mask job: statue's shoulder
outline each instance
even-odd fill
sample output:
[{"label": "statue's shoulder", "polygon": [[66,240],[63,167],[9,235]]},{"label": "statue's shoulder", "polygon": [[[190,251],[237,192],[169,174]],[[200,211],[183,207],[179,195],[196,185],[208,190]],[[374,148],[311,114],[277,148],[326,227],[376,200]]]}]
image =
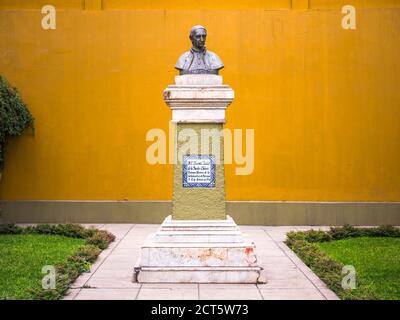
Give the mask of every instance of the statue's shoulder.
[{"label": "statue's shoulder", "polygon": [[206,54],[209,61],[212,69],[220,69],[224,67],[224,65],[222,61],[217,54],[211,51],[207,50],[207,52]]},{"label": "statue's shoulder", "polygon": [[192,54],[189,50],[181,55],[178,60],[175,66],[175,68],[180,69],[184,69],[188,61],[192,59]]}]

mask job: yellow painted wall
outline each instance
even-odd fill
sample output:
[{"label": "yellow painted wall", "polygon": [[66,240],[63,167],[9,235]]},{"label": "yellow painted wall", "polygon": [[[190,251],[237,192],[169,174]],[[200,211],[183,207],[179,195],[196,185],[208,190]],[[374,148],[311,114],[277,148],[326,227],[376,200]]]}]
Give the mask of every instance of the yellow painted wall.
[{"label": "yellow painted wall", "polygon": [[255,170],[251,176],[236,176],[234,165],[226,165],[227,200],[309,200],[332,201],[400,201],[400,60],[400,0],[352,1],[357,7],[357,30],[342,30],[340,7],[348,1],[309,0],[304,10],[294,2],[303,0],[207,1],[200,6],[198,1],[130,1],[105,0],[99,3],[104,10],[84,10],[86,1],[52,1],[57,9],[57,30],[42,31],[40,7],[48,1],[32,1],[0,0],[0,73],[18,88],[36,119],[36,134],[34,138],[28,134],[9,143],[5,169],[0,185],[0,199],[107,199],[168,200],[172,194],[172,165],[148,165],[144,154],[150,143],[145,141],[146,132],[153,127],[167,130],[171,115],[162,98],[162,90],[172,82],[176,72],[173,67],[179,55],[190,47],[188,31],[192,25],[200,23],[208,27],[208,48],[218,53],[227,67],[222,72],[224,79],[235,91],[236,99],[227,111],[228,128],[255,128]]}]

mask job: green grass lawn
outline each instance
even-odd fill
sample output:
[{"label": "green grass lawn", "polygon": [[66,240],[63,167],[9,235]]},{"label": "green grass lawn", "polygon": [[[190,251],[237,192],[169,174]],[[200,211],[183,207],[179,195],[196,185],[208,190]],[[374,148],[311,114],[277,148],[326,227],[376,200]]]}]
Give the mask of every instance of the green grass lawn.
[{"label": "green grass lawn", "polygon": [[46,274],[42,274],[42,267],[46,265],[55,265],[60,263],[66,261],[68,257],[74,254],[79,248],[84,246],[85,240],[55,235],[24,234],[26,235],[0,235],[0,299],[30,299],[30,288],[37,288],[41,287],[41,280]]},{"label": "green grass lawn", "polygon": [[354,265],[357,274],[357,278],[363,287],[374,294],[379,299],[400,299],[400,238],[390,238],[359,237],[347,239],[338,240],[327,242],[317,243],[321,250],[337,261],[347,265]]}]

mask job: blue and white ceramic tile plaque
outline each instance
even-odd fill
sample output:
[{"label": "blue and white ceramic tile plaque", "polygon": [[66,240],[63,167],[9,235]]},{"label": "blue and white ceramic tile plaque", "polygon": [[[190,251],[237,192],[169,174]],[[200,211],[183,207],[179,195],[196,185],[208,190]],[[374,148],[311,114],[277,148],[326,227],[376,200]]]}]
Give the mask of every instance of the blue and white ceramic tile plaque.
[{"label": "blue and white ceramic tile plaque", "polygon": [[215,188],[215,156],[211,155],[183,155],[183,188]]}]

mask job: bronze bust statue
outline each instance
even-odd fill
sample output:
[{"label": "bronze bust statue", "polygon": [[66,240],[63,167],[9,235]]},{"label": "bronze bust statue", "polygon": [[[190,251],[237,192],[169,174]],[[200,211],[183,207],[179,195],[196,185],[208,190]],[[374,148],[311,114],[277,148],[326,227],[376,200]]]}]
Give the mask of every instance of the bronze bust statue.
[{"label": "bronze bust statue", "polygon": [[218,74],[219,70],[223,68],[224,66],[222,62],[218,56],[214,53],[210,51],[206,50],[205,44],[206,40],[207,33],[206,28],[200,25],[196,25],[191,29],[189,37],[192,43],[192,48],[188,51],[181,55],[176,64],[174,68],[179,69],[180,75],[187,74]]}]

